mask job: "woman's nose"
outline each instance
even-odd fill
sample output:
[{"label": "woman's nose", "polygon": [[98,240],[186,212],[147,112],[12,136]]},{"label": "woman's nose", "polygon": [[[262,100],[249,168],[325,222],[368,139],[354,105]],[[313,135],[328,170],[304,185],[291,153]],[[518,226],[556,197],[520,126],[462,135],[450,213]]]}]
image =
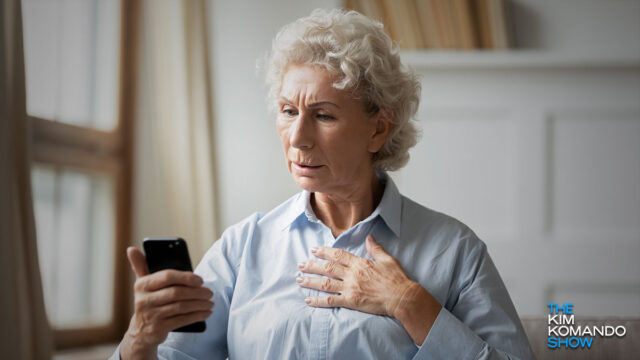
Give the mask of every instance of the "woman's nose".
[{"label": "woman's nose", "polygon": [[297,118],[293,123],[290,133],[290,145],[295,148],[302,149],[307,149],[313,147],[313,125],[310,120],[305,114],[299,114]]}]

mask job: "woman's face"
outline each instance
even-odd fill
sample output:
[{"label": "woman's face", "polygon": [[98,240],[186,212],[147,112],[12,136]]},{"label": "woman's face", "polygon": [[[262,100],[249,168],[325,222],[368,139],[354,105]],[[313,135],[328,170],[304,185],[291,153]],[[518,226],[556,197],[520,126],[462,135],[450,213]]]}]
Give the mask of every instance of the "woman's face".
[{"label": "woman's face", "polygon": [[349,92],[332,88],[335,79],[324,69],[307,65],[289,65],[284,73],[278,105],[277,128],[283,145],[288,168],[299,187],[312,192],[331,193],[340,193],[344,191],[353,191],[356,187],[370,184],[373,171],[372,164],[372,155],[382,147],[390,129],[389,123],[381,114],[367,115],[361,101],[351,97]]}]

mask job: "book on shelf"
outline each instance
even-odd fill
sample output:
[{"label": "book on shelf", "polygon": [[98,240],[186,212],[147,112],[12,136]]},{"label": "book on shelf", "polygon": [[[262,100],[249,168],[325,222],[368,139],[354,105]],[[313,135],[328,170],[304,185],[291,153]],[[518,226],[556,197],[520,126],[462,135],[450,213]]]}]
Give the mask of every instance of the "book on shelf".
[{"label": "book on shelf", "polygon": [[488,0],[490,23],[490,30],[493,42],[493,49],[505,49],[509,47],[509,42],[507,30],[507,25],[506,6],[504,0]]},{"label": "book on shelf", "polygon": [[453,12],[453,8],[451,5],[450,0],[429,0],[434,4],[434,8],[436,13],[436,20],[441,40],[442,48],[448,49],[455,48],[456,44],[456,32],[455,34],[456,26]]},{"label": "book on shelf", "polygon": [[485,49],[489,49],[493,48],[493,38],[491,34],[491,24],[489,11],[488,6],[489,0],[475,0],[475,6],[477,25],[477,33],[479,36],[479,47]]},{"label": "book on shelf", "polygon": [[464,49],[473,49],[477,48],[475,25],[475,20],[473,14],[472,0],[453,0],[452,2],[454,9],[454,16],[456,20],[457,32],[458,35],[457,48]]},{"label": "book on shelf", "polygon": [[349,10],[354,10],[359,12],[375,20],[379,21],[384,24],[385,30],[393,40],[396,36],[389,26],[390,21],[389,17],[387,13],[383,11],[382,5],[381,1],[377,0],[345,0],[345,8]]},{"label": "book on shelf", "polygon": [[367,16],[382,22],[389,35],[402,49],[505,49],[511,46],[507,0],[345,0],[345,8],[357,11]]},{"label": "book on shelf", "polygon": [[381,8],[384,13],[388,14],[389,27],[400,47],[408,49],[415,49],[424,48],[424,43],[419,24],[419,19],[416,12],[416,5],[414,1],[381,0]]},{"label": "book on shelf", "polygon": [[433,5],[433,2],[428,0],[416,0],[416,11],[419,21],[420,28],[422,32],[425,48],[443,48],[442,39],[439,28],[437,24],[437,13]]}]

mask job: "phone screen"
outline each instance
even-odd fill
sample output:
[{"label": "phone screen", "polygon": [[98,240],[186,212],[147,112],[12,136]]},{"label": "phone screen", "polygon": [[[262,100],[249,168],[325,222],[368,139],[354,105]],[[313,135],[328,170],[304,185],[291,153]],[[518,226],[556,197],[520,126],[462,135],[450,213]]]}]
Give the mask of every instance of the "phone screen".
[{"label": "phone screen", "polygon": [[182,238],[145,238],[143,244],[150,273],[162,270],[169,269],[173,269],[183,271],[192,271],[192,267],[186,243]]},{"label": "phone screen", "polygon": [[[183,271],[193,271],[186,243],[182,238],[144,238],[143,245],[145,251],[148,268],[151,273],[167,269],[173,269]],[[205,322],[201,321],[172,330],[175,332],[204,332],[206,328]]]}]

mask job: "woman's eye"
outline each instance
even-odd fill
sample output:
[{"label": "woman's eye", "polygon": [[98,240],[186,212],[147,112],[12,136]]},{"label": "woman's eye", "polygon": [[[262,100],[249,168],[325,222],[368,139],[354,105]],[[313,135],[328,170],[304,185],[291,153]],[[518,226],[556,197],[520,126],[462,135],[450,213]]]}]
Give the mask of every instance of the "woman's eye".
[{"label": "woman's eye", "polygon": [[320,120],[327,121],[335,120],[335,118],[333,116],[325,114],[317,114],[317,116]]},{"label": "woman's eye", "polygon": [[296,115],[296,114],[295,110],[287,108],[285,108],[280,112],[286,115],[291,117]]}]

